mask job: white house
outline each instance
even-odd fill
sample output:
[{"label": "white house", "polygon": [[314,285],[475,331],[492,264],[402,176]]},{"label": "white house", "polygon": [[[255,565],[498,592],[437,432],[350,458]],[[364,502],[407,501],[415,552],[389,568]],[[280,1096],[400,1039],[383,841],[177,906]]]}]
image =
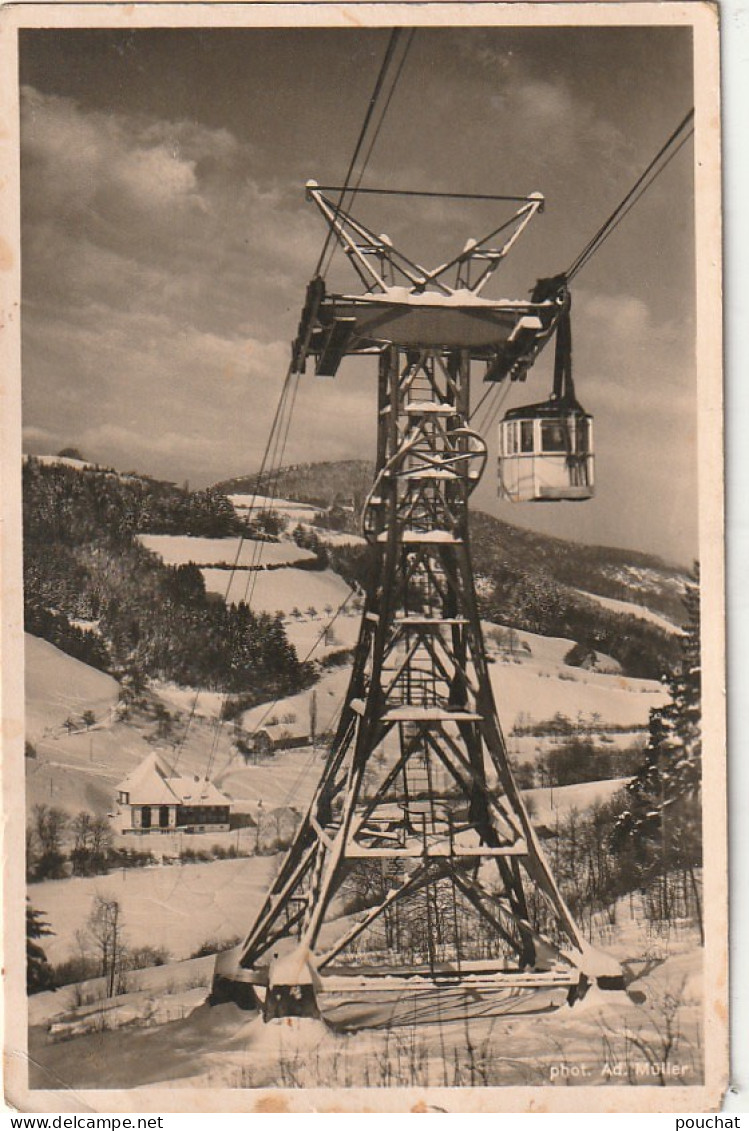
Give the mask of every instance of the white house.
[{"label": "white house", "polygon": [[197,776],[180,776],[156,752],[152,752],[117,786],[118,824],[121,833],[144,834],[154,832],[167,833],[181,831],[203,832],[229,830],[231,800],[208,779]]}]

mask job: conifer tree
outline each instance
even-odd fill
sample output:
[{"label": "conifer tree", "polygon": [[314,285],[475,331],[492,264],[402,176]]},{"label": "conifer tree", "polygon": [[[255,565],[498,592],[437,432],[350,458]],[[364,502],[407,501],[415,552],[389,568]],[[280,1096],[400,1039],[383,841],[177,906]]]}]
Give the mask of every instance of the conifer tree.
[{"label": "conifer tree", "polygon": [[622,868],[627,869],[639,888],[655,888],[659,894],[660,914],[670,918],[672,911],[672,876],[680,873],[690,888],[701,930],[701,904],[695,871],[702,863],[701,808],[701,737],[700,714],[701,691],[699,570],[696,565],[689,579],[684,600],[687,616],[680,648],[680,662],[666,680],[670,699],[663,707],[651,710],[648,741],[641,766],[627,788],[627,804],[613,830],[612,845],[620,856]]},{"label": "conifer tree", "polygon": [[26,940],[27,962],[27,993],[33,994],[54,988],[54,975],[43,948],[36,940],[44,936],[54,934],[48,924],[42,917],[42,913],[34,909],[27,900],[26,909]]}]

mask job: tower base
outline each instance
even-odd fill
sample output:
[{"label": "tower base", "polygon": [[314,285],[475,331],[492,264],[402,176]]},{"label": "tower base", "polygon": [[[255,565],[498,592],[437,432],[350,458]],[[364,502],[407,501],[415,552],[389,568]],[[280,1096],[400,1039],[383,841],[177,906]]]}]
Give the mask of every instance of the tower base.
[{"label": "tower base", "polygon": [[464,1021],[480,1004],[479,1015],[497,1017],[542,1014],[582,1001],[592,986],[611,992],[626,989],[622,969],[608,956],[591,948],[587,951],[588,968],[585,972],[578,965],[550,970],[501,971],[480,963],[461,972],[431,974],[423,967],[383,969],[378,974],[367,968],[338,967],[321,979],[305,949],[301,948],[273,961],[270,966],[254,970],[243,968],[238,961],[238,949],[218,956],[210,1000],[211,1005],[232,1002],[245,1010],[258,1012],[266,1022],[281,1018],[305,1018],[322,1020],[333,1028],[348,1031],[366,1028],[396,1028],[401,1025],[429,1024],[431,1019]]}]

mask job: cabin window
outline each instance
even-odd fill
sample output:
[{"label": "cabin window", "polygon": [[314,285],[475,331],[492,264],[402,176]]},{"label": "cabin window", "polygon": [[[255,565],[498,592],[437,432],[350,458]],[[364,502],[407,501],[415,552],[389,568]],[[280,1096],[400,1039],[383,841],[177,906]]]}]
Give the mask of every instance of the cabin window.
[{"label": "cabin window", "polygon": [[549,420],[541,422],[541,448],[543,452],[565,452],[568,448],[566,429],[564,424],[560,421]]},{"label": "cabin window", "polygon": [[522,421],[520,424],[521,434],[520,438],[522,443],[520,445],[522,453],[533,452],[534,446],[533,425],[533,421]]},{"label": "cabin window", "polygon": [[590,446],[589,437],[589,421],[585,418],[579,418],[576,422],[576,452],[580,454],[587,454]]},{"label": "cabin window", "polygon": [[505,450],[506,448],[506,454],[513,455],[517,453],[517,422],[510,422],[506,427],[505,435],[506,439]]}]

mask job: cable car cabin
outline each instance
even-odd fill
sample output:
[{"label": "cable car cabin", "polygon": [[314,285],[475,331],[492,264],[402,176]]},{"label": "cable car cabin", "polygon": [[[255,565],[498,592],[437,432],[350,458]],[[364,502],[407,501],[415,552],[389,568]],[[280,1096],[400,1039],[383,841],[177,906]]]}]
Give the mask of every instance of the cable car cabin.
[{"label": "cable car cabin", "polygon": [[500,497],[514,502],[570,500],[577,501],[591,498],[594,493],[594,467],[592,417],[576,403],[564,405],[560,400],[551,398],[548,402],[511,409],[499,425],[498,468]]}]

